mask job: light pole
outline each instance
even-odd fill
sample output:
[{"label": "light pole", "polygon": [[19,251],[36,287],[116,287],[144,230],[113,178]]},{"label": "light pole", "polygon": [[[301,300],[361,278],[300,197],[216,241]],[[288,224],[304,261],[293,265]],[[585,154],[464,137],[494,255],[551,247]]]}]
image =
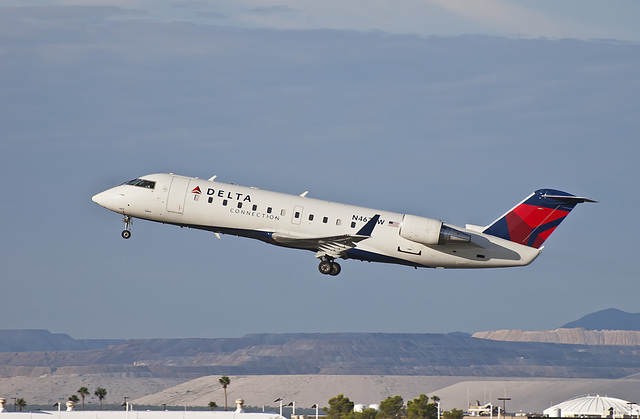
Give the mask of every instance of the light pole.
[{"label": "light pole", "polygon": [[319,411],[319,406],[320,405],[316,404],[311,407],[314,408],[315,408],[316,412],[315,418],[318,419]]},{"label": "light pole", "polygon": [[636,404],[635,402],[627,402],[627,403],[629,406],[629,412],[630,418],[633,418],[633,405],[637,405]]},{"label": "light pole", "polygon": [[58,419],[60,419],[61,415],[61,401],[59,401],[63,399],[58,399],[57,405],[58,409]]},{"label": "light pole", "polygon": [[283,411],[283,400],[282,398],[278,398],[273,402],[279,402],[279,406],[280,410],[279,413],[280,417],[282,417]]},{"label": "light pole", "polygon": [[295,401],[293,401],[286,405],[288,407],[292,407],[292,419],[294,415],[295,417]]},{"label": "light pole", "polygon": [[511,398],[505,397],[500,398],[499,396],[498,400],[503,402],[503,413],[506,419],[506,401],[511,400]]}]

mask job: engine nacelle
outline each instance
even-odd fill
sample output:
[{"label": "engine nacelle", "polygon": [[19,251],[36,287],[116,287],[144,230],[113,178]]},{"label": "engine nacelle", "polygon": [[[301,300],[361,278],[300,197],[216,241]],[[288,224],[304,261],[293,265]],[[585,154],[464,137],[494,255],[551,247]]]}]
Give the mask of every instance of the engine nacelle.
[{"label": "engine nacelle", "polygon": [[438,220],[422,217],[406,214],[403,218],[402,224],[399,231],[400,236],[409,240],[426,245],[433,245],[469,243],[471,238],[469,235],[447,226]]}]

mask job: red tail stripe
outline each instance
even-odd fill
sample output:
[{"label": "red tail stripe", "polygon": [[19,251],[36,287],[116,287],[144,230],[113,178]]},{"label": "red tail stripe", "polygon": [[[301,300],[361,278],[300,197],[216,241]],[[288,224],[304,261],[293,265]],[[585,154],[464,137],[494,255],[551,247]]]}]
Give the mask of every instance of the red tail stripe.
[{"label": "red tail stripe", "polygon": [[515,208],[513,211],[518,217],[532,229],[537,227],[542,224],[554,221],[567,216],[570,213],[567,211],[557,210],[535,206],[524,204]]}]

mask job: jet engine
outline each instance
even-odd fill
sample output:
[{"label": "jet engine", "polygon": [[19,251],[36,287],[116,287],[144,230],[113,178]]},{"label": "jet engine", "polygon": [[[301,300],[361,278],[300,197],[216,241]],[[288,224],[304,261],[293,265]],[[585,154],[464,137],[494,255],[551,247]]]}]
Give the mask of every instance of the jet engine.
[{"label": "jet engine", "polygon": [[467,234],[447,226],[438,220],[406,214],[405,213],[399,232],[400,236],[409,240],[426,245],[459,244],[470,243],[471,236]]}]

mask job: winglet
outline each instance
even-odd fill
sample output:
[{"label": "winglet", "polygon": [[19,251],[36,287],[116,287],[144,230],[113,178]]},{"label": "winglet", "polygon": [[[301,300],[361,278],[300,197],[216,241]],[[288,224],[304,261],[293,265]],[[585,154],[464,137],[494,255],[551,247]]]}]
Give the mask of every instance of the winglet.
[{"label": "winglet", "polygon": [[377,223],[380,216],[381,215],[377,214],[369,220],[356,234],[356,235],[361,236],[371,236],[373,230]]}]

